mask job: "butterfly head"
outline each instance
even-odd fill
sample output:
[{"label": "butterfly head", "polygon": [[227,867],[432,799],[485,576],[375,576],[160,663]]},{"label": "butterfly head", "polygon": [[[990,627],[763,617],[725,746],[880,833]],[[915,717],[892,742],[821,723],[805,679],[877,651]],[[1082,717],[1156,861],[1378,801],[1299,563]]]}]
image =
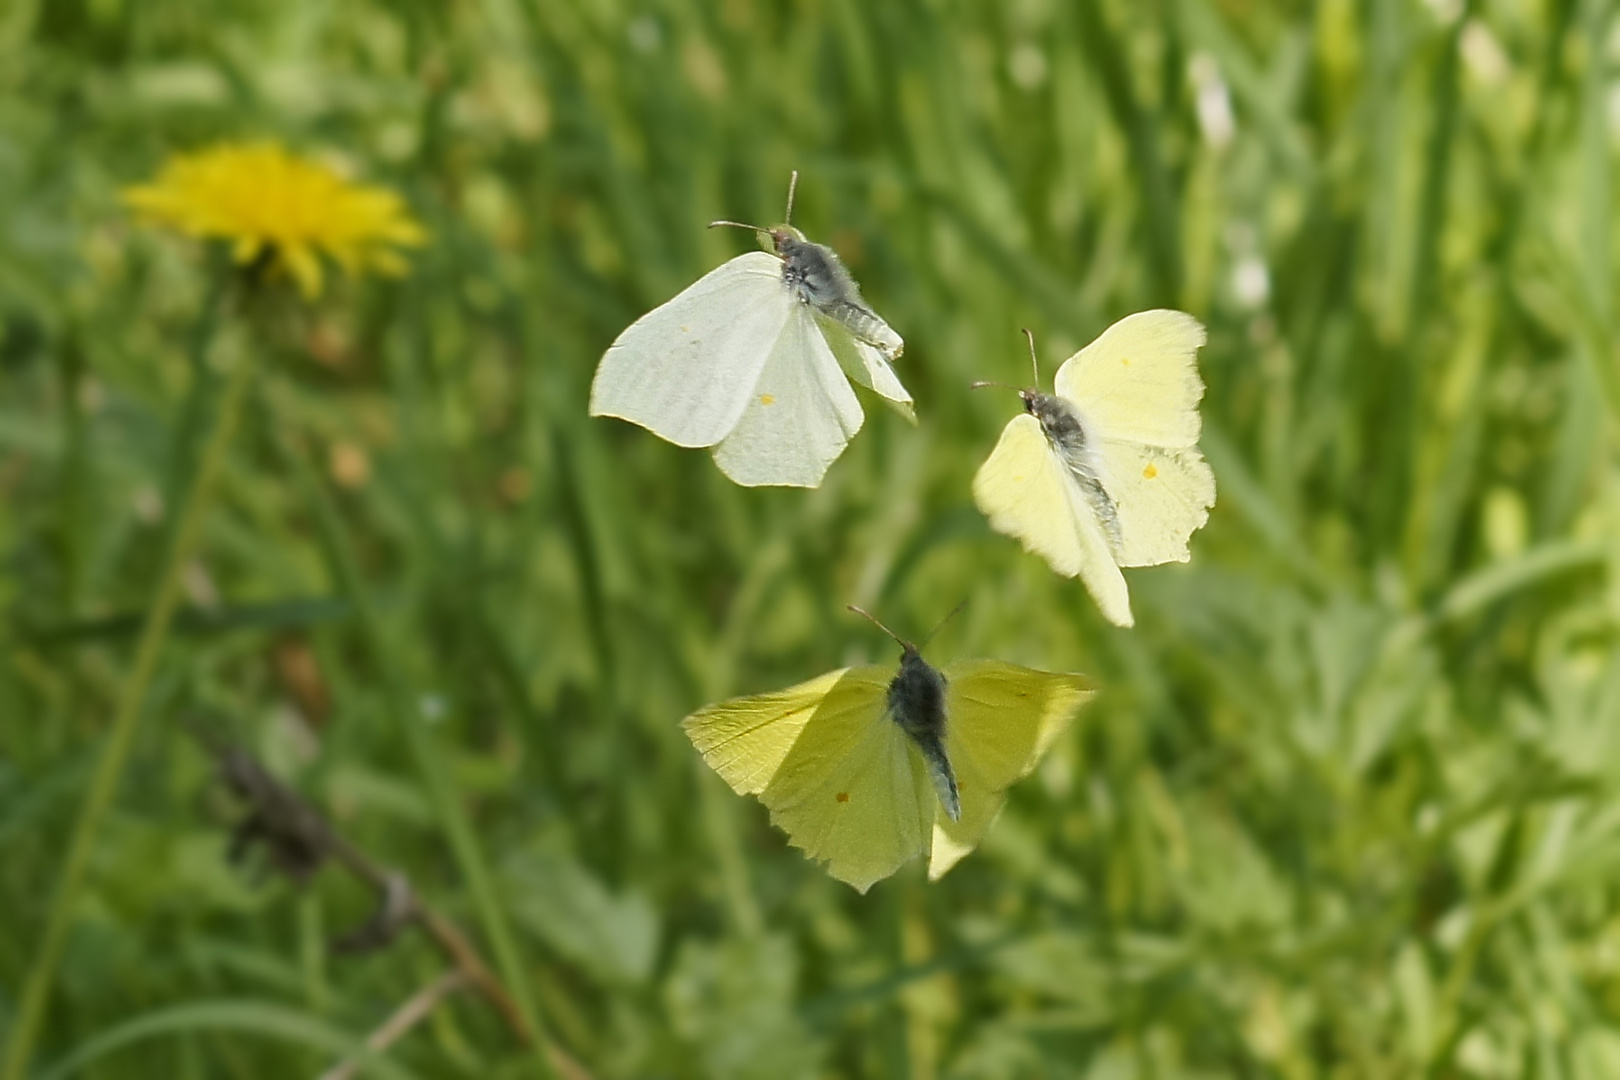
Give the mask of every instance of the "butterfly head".
[{"label": "butterfly head", "polygon": [[972,383],[971,388],[995,387],[1014,390],[1020,397],[1025,411],[1042,421],[1043,427],[1047,426],[1046,418],[1064,410],[1062,402],[1053,396],[1042,392],[1038,363],[1032,332],[1026,328],[1022,330],[1028,341],[1032,366],[1033,382],[1030,387],[1022,388],[998,381],[982,380]]},{"label": "butterfly head", "polygon": [[867,618],[892,638],[902,649],[900,668],[889,684],[888,697],[889,708],[896,721],[911,734],[942,725],[944,677],[923,658],[918,645],[897,635],[873,615],[858,606],[849,605],[850,610]]},{"label": "butterfly head", "polygon": [[1022,389],[1018,391],[1025,412],[1036,417],[1045,427],[1067,409],[1063,402],[1054,395],[1047,394],[1038,390]]},{"label": "butterfly head", "polygon": [[769,237],[777,255],[785,259],[791,258],[797,250],[810,243],[801,231],[789,225],[783,224],[764,231]]},{"label": "butterfly head", "polygon": [[785,214],[783,223],[768,229],[747,223],[729,220],[718,220],[710,223],[709,227],[728,226],[748,229],[769,237],[776,254],[790,264],[797,258],[803,258],[802,250],[806,247],[816,248],[820,246],[808,243],[803,233],[790,225],[798,174],[795,169],[791,174]]}]

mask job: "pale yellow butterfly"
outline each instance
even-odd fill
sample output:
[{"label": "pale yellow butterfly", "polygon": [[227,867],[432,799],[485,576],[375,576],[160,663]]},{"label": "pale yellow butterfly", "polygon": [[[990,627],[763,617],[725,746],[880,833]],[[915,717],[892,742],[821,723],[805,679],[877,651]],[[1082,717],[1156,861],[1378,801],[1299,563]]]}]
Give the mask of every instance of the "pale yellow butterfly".
[{"label": "pale yellow butterfly", "polygon": [[[588,412],[594,416],[615,416],[635,423],[682,447],[712,447],[714,461],[729,478],[744,486],[778,485],[816,487],[865,419],[848,379],[872,389],[914,423],[912,399],[891,368],[904,349],[901,337],[870,307],[832,249],[812,242],[787,223],[767,230],[729,220],[710,224],[753,229],[770,238],[775,254],[756,250],[733,258],[625,329],[603,355],[592,385]],[[795,171],[788,195],[787,218],[791,219]]]},{"label": "pale yellow butterfly", "polygon": [[778,692],[732,699],[701,709],[684,720],[682,725],[705,761],[739,794],[757,795],[790,842],[862,893],[918,854],[929,855],[929,879],[937,880],[980,842],[1001,808],[1007,787],[1028,774],[1095,691],[1085,675],[1044,672],[990,659],[960,660],[936,670],[922,658],[918,647],[895,636],[903,649],[900,666],[846,667]]},{"label": "pale yellow butterfly", "polygon": [[1204,389],[1196,367],[1196,351],[1205,341],[1205,329],[1195,318],[1177,310],[1153,310],[1126,316],[1060,366],[1051,396],[1036,388],[1019,391],[1026,412],[1012,419],[972,482],[975,500],[994,528],[1016,538],[1063,576],[1080,576],[1110,622],[1129,627],[1134,621],[1122,568],[1189,560],[1189,535],[1203,525],[1215,500],[1215,477],[1197,447],[1201,426],[1198,404]]}]

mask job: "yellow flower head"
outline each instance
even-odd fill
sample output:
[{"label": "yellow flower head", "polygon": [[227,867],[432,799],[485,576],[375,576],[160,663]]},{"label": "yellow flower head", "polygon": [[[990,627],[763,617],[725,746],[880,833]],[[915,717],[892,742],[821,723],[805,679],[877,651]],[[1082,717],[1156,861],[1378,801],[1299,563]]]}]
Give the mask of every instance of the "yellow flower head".
[{"label": "yellow flower head", "polygon": [[266,255],[293,278],[307,299],[319,294],[322,283],[320,252],[324,252],[352,274],[369,269],[385,274],[402,273],[406,264],[396,248],[420,245],[426,236],[397,194],[386,189],[352,183],[320,163],[295,156],[274,143],[225,144],[171,158],[154,182],[125,190],[123,198],[149,222],[169,226],[191,236],[229,241],[236,261],[244,264]]}]

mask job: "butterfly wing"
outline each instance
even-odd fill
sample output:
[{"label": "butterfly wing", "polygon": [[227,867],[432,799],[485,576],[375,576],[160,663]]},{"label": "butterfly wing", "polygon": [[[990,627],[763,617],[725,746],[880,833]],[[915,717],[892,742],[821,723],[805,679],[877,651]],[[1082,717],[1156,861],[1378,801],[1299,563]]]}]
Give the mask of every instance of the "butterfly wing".
[{"label": "butterfly wing", "polygon": [[[832,351],[846,374],[853,380],[880,395],[897,411],[915,425],[916,419],[912,397],[900,382],[889,360],[880,349],[857,337],[845,326],[832,318],[818,317],[818,322]],[[901,340],[879,320],[883,328],[894,339],[896,355]]]},{"label": "butterfly wing", "polygon": [[1197,406],[1205,390],[1196,366],[1196,351],[1206,340],[1204,328],[1194,317],[1183,312],[1163,309],[1137,313],[1123,318],[1062,365],[1055,376],[1055,391],[1078,407],[1085,421],[1105,438],[1161,447],[1178,448],[1195,446],[1202,426]]},{"label": "butterfly wing", "polygon": [[1113,555],[1120,566],[1146,566],[1189,559],[1189,535],[1205,523],[1216,496],[1213,473],[1195,446],[1202,426],[1197,406],[1204,390],[1196,365],[1196,351],[1205,341],[1204,327],[1194,318],[1180,311],[1158,310],[1134,314],[1119,321],[1063,365],[1056,375],[1056,391],[1078,409],[1103,463],[1103,485],[1115,504],[1120,533]]},{"label": "butterfly wing", "polygon": [[821,701],[760,796],[773,820],[808,857],[828,864],[828,873],[863,892],[928,847],[936,803],[927,771],[911,741],[886,712],[886,691],[894,669],[874,666],[846,670]]},{"label": "butterfly wing", "polygon": [[978,845],[1001,808],[1007,787],[1028,774],[1095,691],[1091,680],[1080,674],[1043,672],[993,660],[975,659],[955,662],[944,669],[947,680],[946,751],[956,775],[962,813],[954,822],[943,814],[935,816],[928,877],[935,881]]},{"label": "butterfly wing", "polygon": [[848,670],[839,669],[795,686],[772,693],[736,698],[702,708],[682,721],[682,726],[706,763],[739,794],[759,794],[771,780],[817,708]]},{"label": "butterfly wing", "polygon": [[1104,440],[1099,451],[1106,466],[1104,485],[1115,504],[1120,536],[1113,552],[1120,567],[1150,566],[1173,561],[1186,562],[1190,557],[1188,542],[1191,533],[1205,524],[1216,496],[1213,471],[1196,448],[1169,448],[1145,446],[1122,441]]},{"label": "butterfly wing", "polygon": [[744,486],[772,485],[817,487],[831,464],[863,424],[863,412],[809,307],[795,302],[757,380],[739,421],[713,451],[715,462],[728,477]]},{"label": "butterfly wing", "polygon": [[767,252],[755,251],[736,257],[704,276],[677,296],[634,322],[620,334],[603,356],[592,384],[589,409],[592,416],[614,416],[642,425],[668,441],[684,447],[708,447],[719,442],[738,425],[770,355],[796,305],[782,278],[782,261]]},{"label": "butterfly wing", "polygon": [[1019,539],[1028,550],[1042,556],[1063,577],[1081,576],[1105,616],[1117,625],[1129,627],[1133,623],[1126,584],[1111,553],[1098,514],[1050,446],[1037,420],[1028,413],[1013,417],[1004,430],[998,444],[976,474],[973,484],[974,499],[996,530]]}]

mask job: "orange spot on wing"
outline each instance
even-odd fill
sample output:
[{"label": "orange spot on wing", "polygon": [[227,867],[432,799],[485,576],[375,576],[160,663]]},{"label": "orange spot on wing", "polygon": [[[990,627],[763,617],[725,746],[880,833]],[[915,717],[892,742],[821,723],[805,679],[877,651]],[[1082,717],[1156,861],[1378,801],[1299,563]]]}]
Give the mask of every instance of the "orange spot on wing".
[{"label": "orange spot on wing", "polygon": [[776,400],[774,396],[769,394],[762,394],[759,399],[761,404],[765,406],[773,405]]},{"label": "orange spot on wing", "polygon": [[1158,471],[1155,465],[1150,463],[1144,468],[1143,473],[1144,478],[1151,479],[1158,475]]},{"label": "orange spot on wing", "polygon": [[836,801],[840,803],[847,803],[850,797],[847,792],[840,792],[835,795]]},{"label": "orange spot on wing", "polygon": [[1122,357],[1122,366],[1129,366],[1131,361],[1130,362],[1129,358]]}]

